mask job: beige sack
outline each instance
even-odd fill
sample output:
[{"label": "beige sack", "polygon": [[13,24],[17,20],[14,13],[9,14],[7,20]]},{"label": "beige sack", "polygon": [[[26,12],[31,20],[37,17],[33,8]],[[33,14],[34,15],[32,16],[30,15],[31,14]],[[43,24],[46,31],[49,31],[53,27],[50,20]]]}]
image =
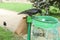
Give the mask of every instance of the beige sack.
[{"label": "beige sack", "polygon": [[21,34],[19,35],[23,34],[26,34],[27,33],[27,29],[26,16],[28,15],[24,14],[18,15],[18,12],[16,12],[4,9],[0,9],[0,27],[7,28],[5,29],[11,30],[9,31],[19,34],[17,35]]}]

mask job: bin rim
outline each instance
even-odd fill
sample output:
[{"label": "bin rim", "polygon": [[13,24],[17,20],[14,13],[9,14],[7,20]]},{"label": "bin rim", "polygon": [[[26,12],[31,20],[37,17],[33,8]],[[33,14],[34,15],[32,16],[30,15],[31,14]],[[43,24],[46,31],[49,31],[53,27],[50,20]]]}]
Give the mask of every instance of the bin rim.
[{"label": "bin rim", "polygon": [[[53,24],[58,23],[58,19],[54,17],[50,16],[33,16],[32,18],[33,20],[45,23],[49,23]],[[37,18],[39,17],[47,17],[52,18],[56,21],[52,22],[54,21],[47,22],[49,21],[44,21],[36,19]]]},{"label": "bin rim", "polygon": [[[33,24],[35,27],[39,27],[44,29],[56,28],[58,26],[58,23],[59,22],[57,18],[51,16],[38,16],[38,17],[51,17],[51,18],[54,18],[54,19],[56,22],[52,24],[52,23],[46,23],[46,22],[42,22],[42,21],[40,21],[40,24],[38,24],[38,21],[35,20],[34,17],[37,17],[35,16],[33,17],[33,21],[32,22],[33,22]],[[40,25],[41,24],[41,22],[43,23],[42,25],[44,24],[45,26],[42,26]],[[48,26],[46,27],[46,25],[45,24],[47,24]],[[40,25],[40,26],[39,25]],[[50,25],[50,26],[49,26]]]}]

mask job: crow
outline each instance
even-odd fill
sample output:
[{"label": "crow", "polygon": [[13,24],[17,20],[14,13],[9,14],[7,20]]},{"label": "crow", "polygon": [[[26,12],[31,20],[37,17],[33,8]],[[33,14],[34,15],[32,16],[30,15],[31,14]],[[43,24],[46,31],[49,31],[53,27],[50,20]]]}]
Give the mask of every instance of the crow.
[{"label": "crow", "polygon": [[43,12],[39,9],[34,9],[36,8],[32,9],[29,9],[21,12],[17,15],[24,14],[28,14],[30,16],[34,15],[38,13],[42,13]]}]

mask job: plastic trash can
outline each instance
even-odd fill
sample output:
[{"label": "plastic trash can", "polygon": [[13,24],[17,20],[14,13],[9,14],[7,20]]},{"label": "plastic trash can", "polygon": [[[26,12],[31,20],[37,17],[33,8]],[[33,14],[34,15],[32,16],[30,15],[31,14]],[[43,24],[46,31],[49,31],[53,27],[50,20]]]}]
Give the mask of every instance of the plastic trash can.
[{"label": "plastic trash can", "polygon": [[[57,31],[58,21],[57,18],[55,18],[51,16],[33,16],[32,20],[33,30],[32,33],[35,39],[34,40],[37,40],[38,35],[40,38],[41,36],[44,37],[46,40],[58,40],[58,31]],[[41,30],[44,32],[41,32]],[[54,35],[53,35],[54,34]],[[35,35],[35,36],[34,35]],[[50,36],[49,36],[50,35]],[[49,37],[50,37],[50,38]],[[39,40],[39,39],[38,40]]]}]

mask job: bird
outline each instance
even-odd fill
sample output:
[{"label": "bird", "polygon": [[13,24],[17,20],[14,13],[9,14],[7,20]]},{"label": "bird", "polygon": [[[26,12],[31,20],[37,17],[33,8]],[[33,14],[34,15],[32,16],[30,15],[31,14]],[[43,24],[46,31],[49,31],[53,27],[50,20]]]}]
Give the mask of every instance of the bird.
[{"label": "bird", "polygon": [[18,14],[18,15],[23,14],[28,14],[30,16],[34,15],[38,13],[42,13],[43,12],[39,9],[37,9],[33,8],[35,9],[30,9],[23,11],[19,13]]}]

